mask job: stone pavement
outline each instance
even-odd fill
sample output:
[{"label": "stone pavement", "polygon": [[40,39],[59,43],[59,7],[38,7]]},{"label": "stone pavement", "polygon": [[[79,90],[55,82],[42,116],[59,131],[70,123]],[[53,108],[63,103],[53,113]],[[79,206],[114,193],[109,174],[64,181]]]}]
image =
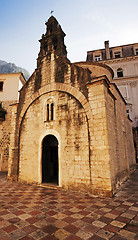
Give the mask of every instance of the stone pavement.
[{"label": "stone pavement", "polygon": [[137,214],[138,210],[138,169],[131,176],[122,186],[114,198],[108,198],[93,196],[89,196],[88,194],[64,191],[60,189],[50,189],[46,187],[7,182],[5,175],[0,174],[0,240],[18,240],[16,239],[25,240],[54,240],[58,239],[62,240],[66,239],[67,240],[101,240],[105,239],[120,240],[127,239],[134,240],[132,239],[138,240],[138,218]]}]

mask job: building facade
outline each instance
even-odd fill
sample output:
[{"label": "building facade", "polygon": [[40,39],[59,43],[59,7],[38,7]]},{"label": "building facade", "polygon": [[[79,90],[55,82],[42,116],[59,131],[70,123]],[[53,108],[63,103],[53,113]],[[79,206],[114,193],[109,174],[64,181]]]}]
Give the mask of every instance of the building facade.
[{"label": "building facade", "polygon": [[116,83],[116,84],[120,91],[126,102],[127,103],[126,108],[127,113],[132,121],[132,124],[134,136],[134,140],[136,152],[136,158],[138,162],[138,43],[119,46],[113,47],[109,47],[109,41],[105,41],[105,47],[106,48],[97,50],[89,51],[87,53],[87,61],[92,62],[100,62],[106,64],[112,68],[114,72],[114,77],[112,82]]},{"label": "building facade", "polygon": [[46,24],[47,30],[40,40],[40,50],[37,61],[37,67],[33,74],[22,88],[20,92],[19,103],[12,105],[12,113],[10,147],[8,170],[8,176],[9,180],[13,180],[30,183],[47,184],[55,184],[66,189],[80,190],[110,196],[115,192],[118,185],[126,178],[135,167],[135,161],[131,122],[128,118],[125,107],[125,102],[114,83],[112,83],[113,73],[112,69],[104,64],[83,62],[71,63],[67,58],[67,53],[64,41],[65,34],[56,19],[52,15]]},{"label": "building facade", "polygon": [[10,122],[11,124],[11,105],[19,100],[19,92],[18,92],[25,82],[26,82],[24,76],[23,77],[22,73],[0,73],[0,171],[8,171],[8,165],[9,149],[10,137],[11,127]]}]

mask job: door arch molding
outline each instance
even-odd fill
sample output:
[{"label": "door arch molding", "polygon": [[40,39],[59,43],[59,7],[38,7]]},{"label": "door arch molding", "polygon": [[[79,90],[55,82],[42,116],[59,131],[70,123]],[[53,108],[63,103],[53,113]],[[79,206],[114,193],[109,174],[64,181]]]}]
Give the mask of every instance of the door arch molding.
[{"label": "door arch molding", "polygon": [[38,164],[38,183],[41,184],[42,182],[42,145],[44,138],[48,135],[52,135],[57,139],[58,143],[58,186],[61,186],[62,179],[61,170],[61,139],[59,134],[56,130],[52,129],[48,129],[42,133],[39,139],[39,144],[38,155],[39,153],[38,159],[39,163]]}]

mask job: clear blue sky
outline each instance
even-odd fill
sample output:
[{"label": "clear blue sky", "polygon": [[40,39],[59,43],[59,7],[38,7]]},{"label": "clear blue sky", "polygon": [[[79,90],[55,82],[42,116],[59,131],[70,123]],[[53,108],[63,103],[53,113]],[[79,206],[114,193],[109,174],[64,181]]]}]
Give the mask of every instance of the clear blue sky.
[{"label": "clear blue sky", "polygon": [[67,45],[68,57],[71,62],[80,61],[85,61],[86,59],[87,51],[102,48],[104,47],[104,41],[109,40],[110,47],[120,45],[138,42],[138,0],[0,0],[0,59],[9,62],[13,62],[18,66],[26,68],[31,74],[36,67],[36,61],[39,50],[39,43],[38,41],[43,33],[45,33],[45,21],[47,21],[50,16],[50,11],[54,10],[54,15],[57,19],[63,30],[66,34],[65,41],[66,47]]}]

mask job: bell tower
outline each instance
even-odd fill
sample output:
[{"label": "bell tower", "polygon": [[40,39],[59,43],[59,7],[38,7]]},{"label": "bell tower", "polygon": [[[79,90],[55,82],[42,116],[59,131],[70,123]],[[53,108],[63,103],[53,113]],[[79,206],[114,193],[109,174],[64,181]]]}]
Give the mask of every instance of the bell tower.
[{"label": "bell tower", "polygon": [[64,37],[66,36],[58,22],[55,17],[51,16],[47,22],[45,23],[46,27],[46,34],[43,34],[41,39],[39,40],[40,42],[40,50],[38,58],[40,57],[44,57],[45,56],[50,57],[51,53],[54,52],[54,54],[60,57],[67,57],[67,53],[65,44],[64,43]]},{"label": "bell tower", "polygon": [[[41,39],[39,40],[40,44],[40,51],[38,55],[37,62],[36,74],[35,85],[35,91],[36,91],[41,88],[40,87],[49,82],[53,81],[61,81],[61,76],[62,74],[64,79],[64,77],[65,65],[63,68],[64,63],[67,59],[67,54],[66,47],[64,43],[64,37],[66,36],[58,22],[55,17],[51,16],[45,24],[46,26],[46,33],[42,35]],[[47,75],[44,76],[43,72],[45,72]],[[60,76],[60,80],[58,78],[59,74]],[[61,73],[58,72],[61,71]]]}]

